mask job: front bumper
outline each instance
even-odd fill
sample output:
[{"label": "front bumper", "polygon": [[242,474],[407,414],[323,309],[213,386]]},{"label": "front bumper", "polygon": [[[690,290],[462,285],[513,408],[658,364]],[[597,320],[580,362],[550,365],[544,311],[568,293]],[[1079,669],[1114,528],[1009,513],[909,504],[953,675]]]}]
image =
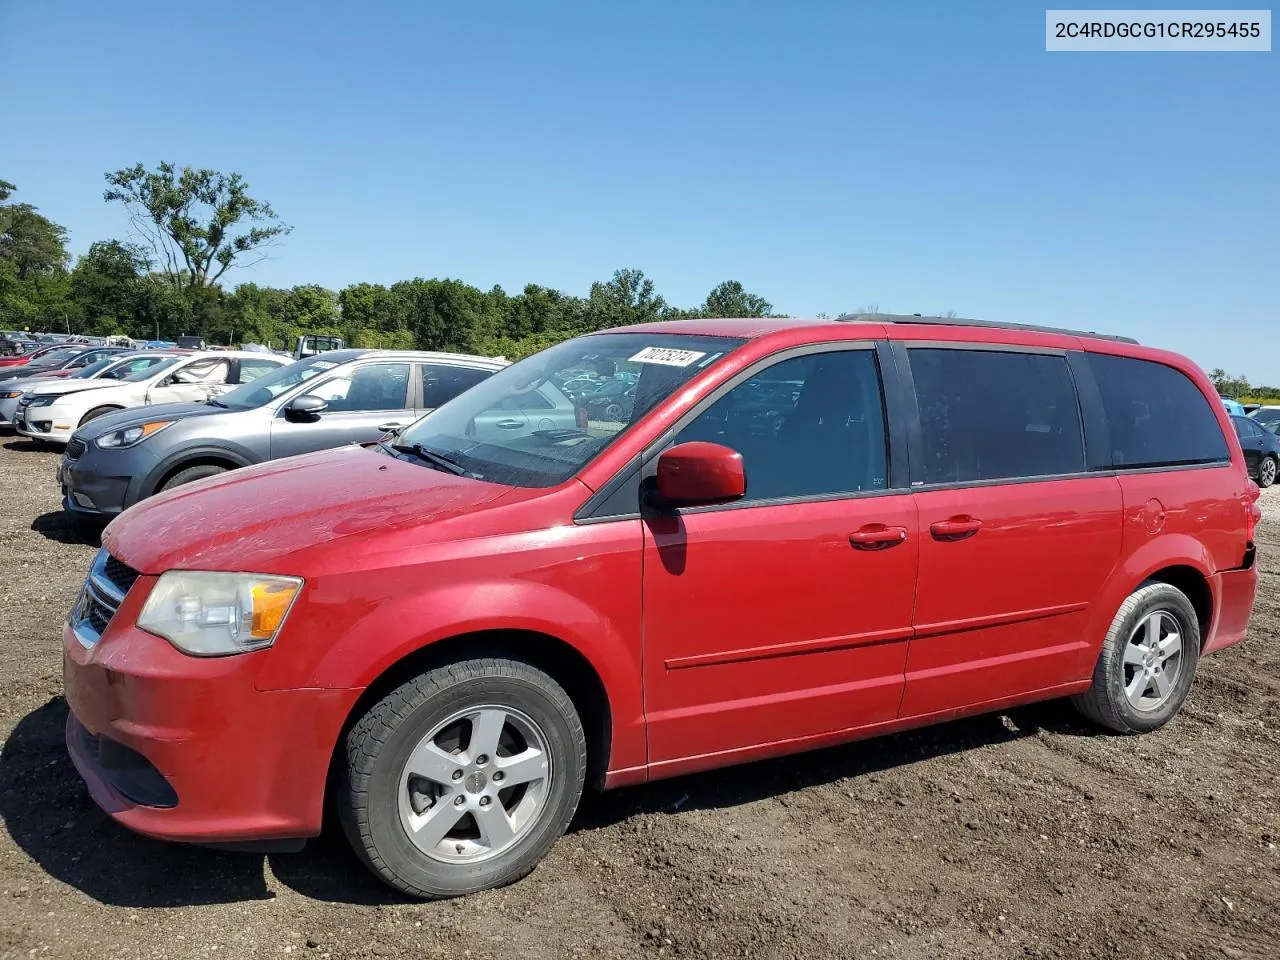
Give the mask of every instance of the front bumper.
[{"label": "front bumper", "polygon": [[98,641],[89,645],[68,626],[64,630],[64,686],[69,709],[67,748],[94,801],[121,825],[150,837],[199,843],[248,843],[310,837],[320,832],[326,780],[334,744],[360,691],[315,689],[268,691],[255,690],[254,678],[268,651],[221,658],[199,658],[183,655],[163,639],[132,627],[150,582],[144,577],[130,593]]},{"label": "front bumper", "polygon": [[65,444],[74,432],[76,425],[67,415],[61,413],[55,409],[56,405],[47,406],[27,406],[19,409],[16,415],[15,428],[18,434],[34,439]]},{"label": "front bumper", "polygon": [[140,499],[141,485],[155,465],[154,458],[147,455],[144,450],[101,451],[89,443],[76,460],[64,455],[57,468],[57,481],[62,492],[64,508],[72,512],[100,515],[116,515]]}]

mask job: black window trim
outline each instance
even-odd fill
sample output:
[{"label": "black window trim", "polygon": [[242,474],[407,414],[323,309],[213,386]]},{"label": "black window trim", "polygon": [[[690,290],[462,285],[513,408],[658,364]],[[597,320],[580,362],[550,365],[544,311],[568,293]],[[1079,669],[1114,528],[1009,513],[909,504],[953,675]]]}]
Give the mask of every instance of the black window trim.
[{"label": "black window trim", "polygon": [[[1088,404],[1082,399],[1080,385],[1075,377],[1070,354],[1082,352],[1062,348],[964,341],[893,340],[892,344],[907,409],[905,413],[910,446],[911,472],[910,476],[911,492],[975,488],[1016,484],[1039,483],[1098,476],[1098,472],[1090,469],[1089,418],[1100,411],[1100,397],[1096,408],[1091,411]],[[1065,473],[1026,475],[1008,477],[935,483],[927,483],[923,476],[923,435],[909,355],[911,349],[944,349],[1038,355],[1064,358],[1077,400],[1085,459],[1085,470]]]},{"label": "black window trim", "polygon": [[[1099,467],[1097,473],[1118,475],[1125,474],[1163,472],[1193,469],[1218,468],[1231,463],[1230,438],[1223,434],[1226,456],[1215,458],[1198,458],[1130,464],[1114,464],[1109,428],[1100,392],[1098,391],[1098,413],[1100,417],[1102,436],[1106,438],[1103,461],[1105,465]],[[1093,371],[1092,359],[1096,356],[1116,358],[1160,366],[1172,371],[1186,380],[1201,398],[1205,399],[1202,390],[1185,372],[1170,364],[1144,357],[1137,357],[1122,353],[1101,353],[1094,351],[1080,351],[1080,366],[1087,368],[1089,380],[1097,391],[1096,375]],[[1221,426],[1215,415],[1214,419],[1221,431]]]},{"label": "black window trim", "polygon": [[[765,507],[796,503],[813,503],[910,494],[905,423],[897,363],[886,340],[848,340],[807,344],[778,351],[761,358],[720,384],[625,465],[578,508],[573,519],[577,525],[641,519],[654,513],[641,509],[642,486],[655,475],[657,457],[670,447],[679,432],[724,395],[762,371],[787,360],[824,353],[860,351],[874,351],[880,376],[887,445],[887,486],[880,490],[855,491],[736,501],[730,503],[663,510],[661,516],[674,516]],[[631,487],[635,488],[636,509],[623,513],[601,513],[611,499]]]}]

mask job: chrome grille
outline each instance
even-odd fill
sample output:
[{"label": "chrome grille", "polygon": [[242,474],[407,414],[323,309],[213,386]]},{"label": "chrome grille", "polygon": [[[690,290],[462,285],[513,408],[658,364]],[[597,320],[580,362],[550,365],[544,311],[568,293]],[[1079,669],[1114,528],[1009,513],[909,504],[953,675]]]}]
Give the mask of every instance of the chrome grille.
[{"label": "chrome grille", "polygon": [[67,620],[83,646],[91,647],[96,644],[116,613],[128,590],[140,575],[113,557],[103,548],[97,554],[77,600]]},{"label": "chrome grille", "polygon": [[122,595],[126,594],[140,576],[138,572],[122,562],[108,554],[103,569],[103,573],[106,578]]}]

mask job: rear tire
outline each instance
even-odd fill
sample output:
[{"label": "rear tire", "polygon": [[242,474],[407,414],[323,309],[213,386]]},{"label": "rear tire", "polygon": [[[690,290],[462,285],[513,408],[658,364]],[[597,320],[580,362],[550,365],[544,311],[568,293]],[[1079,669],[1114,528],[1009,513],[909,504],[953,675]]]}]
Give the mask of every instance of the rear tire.
[{"label": "rear tire", "polygon": [[226,472],[227,468],[216,464],[199,464],[184,469],[176,473],[167,479],[159,490],[166,491],[202,479]]},{"label": "rear tire", "polygon": [[1274,456],[1269,455],[1260,462],[1258,470],[1258,478],[1257,483],[1260,488],[1265,488],[1269,487],[1275,483],[1277,478],[1279,464]]},{"label": "rear tire", "polygon": [[336,802],[342,826],[357,855],[375,875],[398,891],[424,899],[451,897],[506,885],[528,874],[566,829],[577,808],[585,778],[587,756],[584,730],[569,695],[550,677],[522,661],[497,657],[460,661],[428,671],[386,694],[349,731],[339,763]]},{"label": "rear tire", "polygon": [[1081,715],[1112,731],[1124,734],[1149,732],[1160,728],[1175,716],[1191,690],[1199,657],[1201,637],[1197,615],[1186,595],[1169,584],[1151,581],[1144,583],[1122,603],[1107,634],[1094,671],[1092,687],[1071,700]]},{"label": "rear tire", "polygon": [[90,410],[79,421],[78,426],[81,427],[93,420],[108,414],[120,411],[123,408],[112,406],[102,406]]}]

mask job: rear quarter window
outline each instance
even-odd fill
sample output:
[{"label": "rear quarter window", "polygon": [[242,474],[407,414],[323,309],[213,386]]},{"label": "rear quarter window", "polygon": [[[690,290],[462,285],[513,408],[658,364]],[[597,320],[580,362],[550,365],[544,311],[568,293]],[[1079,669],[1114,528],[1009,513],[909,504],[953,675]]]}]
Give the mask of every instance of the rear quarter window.
[{"label": "rear quarter window", "polygon": [[1222,462],[1229,460],[1229,448],[1210,401],[1189,377],[1174,368],[1153,361],[1090,353],[1089,358],[1101,396],[1109,434],[1113,466],[1120,469]]}]

